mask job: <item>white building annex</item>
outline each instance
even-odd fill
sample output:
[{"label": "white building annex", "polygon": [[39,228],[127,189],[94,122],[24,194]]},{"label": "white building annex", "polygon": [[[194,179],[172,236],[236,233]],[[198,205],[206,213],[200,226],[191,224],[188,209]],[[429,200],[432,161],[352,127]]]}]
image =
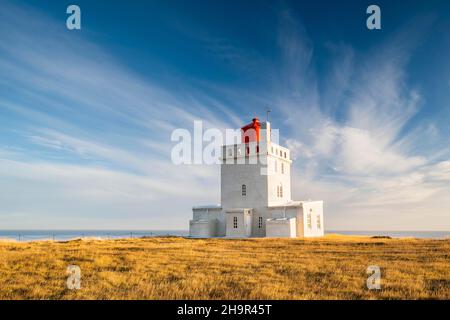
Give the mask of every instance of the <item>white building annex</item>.
[{"label": "white building annex", "polygon": [[291,165],[290,150],[271,142],[270,122],[260,123],[256,117],[251,123],[241,128],[241,143],[222,146],[221,163],[221,205],[193,206],[193,218],[190,222],[189,229],[190,237],[204,238],[215,237],[317,237],[324,235],[323,207],[323,201],[295,201],[291,199]]}]

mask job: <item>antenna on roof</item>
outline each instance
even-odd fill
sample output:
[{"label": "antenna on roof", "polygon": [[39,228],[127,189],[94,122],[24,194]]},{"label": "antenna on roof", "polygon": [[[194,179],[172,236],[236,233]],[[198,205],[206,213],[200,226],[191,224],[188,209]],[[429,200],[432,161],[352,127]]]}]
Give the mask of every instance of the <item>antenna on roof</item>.
[{"label": "antenna on roof", "polygon": [[266,120],[268,123],[269,119],[269,115],[271,111],[269,107],[266,111]]}]

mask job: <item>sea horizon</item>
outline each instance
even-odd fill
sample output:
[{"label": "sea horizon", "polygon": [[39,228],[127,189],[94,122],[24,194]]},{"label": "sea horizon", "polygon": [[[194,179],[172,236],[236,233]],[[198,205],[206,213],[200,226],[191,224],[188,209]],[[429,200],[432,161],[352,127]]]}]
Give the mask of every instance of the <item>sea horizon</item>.
[{"label": "sea horizon", "polygon": [[[186,237],[190,234],[188,230],[178,229],[161,229],[157,230],[145,229],[140,230],[136,229],[0,229],[0,239],[8,239],[20,241],[52,240],[59,241],[81,238],[117,239],[126,238],[157,237],[166,236],[175,236]],[[450,231],[422,231],[416,230],[402,231],[394,230],[390,231],[374,230],[325,230],[325,234],[336,234],[362,236],[385,236],[395,238],[401,238],[405,237],[439,239],[450,238]]]}]

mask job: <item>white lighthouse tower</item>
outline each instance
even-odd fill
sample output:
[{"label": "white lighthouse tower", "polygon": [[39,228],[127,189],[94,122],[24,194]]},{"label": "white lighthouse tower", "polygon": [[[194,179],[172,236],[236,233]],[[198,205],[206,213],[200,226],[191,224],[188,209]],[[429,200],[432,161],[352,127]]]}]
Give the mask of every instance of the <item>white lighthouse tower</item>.
[{"label": "white lighthouse tower", "polygon": [[323,201],[293,201],[291,197],[291,159],[289,150],[271,141],[271,131],[269,122],[260,123],[258,119],[254,118],[251,123],[241,128],[241,143],[222,146],[221,165],[221,205],[203,206],[193,207],[193,218],[190,222],[190,237],[312,237],[323,236],[324,232],[323,223]]}]

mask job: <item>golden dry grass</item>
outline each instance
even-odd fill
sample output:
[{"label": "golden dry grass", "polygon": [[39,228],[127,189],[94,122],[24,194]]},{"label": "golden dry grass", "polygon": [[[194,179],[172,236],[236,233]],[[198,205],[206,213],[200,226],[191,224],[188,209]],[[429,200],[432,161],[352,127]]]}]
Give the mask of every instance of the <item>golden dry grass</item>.
[{"label": "golden dry grass", "polygon": [[[0,299],[7,299],[450,299],[450,240],[396,239],[374,239],[367,237],[355,237],[330,235],[320,239],[247,239],[243,240],[162,238],[107,240],[80,240],[65,242],[48,241],[21,243],[0,241]],[[370,265],[379,265],[382,271],[382,290],[367,290],[366,285],[366,268]],[[66,268],[71,264],[80,266],[82,273],[82,289],[69,291],[66,286]]]}]

